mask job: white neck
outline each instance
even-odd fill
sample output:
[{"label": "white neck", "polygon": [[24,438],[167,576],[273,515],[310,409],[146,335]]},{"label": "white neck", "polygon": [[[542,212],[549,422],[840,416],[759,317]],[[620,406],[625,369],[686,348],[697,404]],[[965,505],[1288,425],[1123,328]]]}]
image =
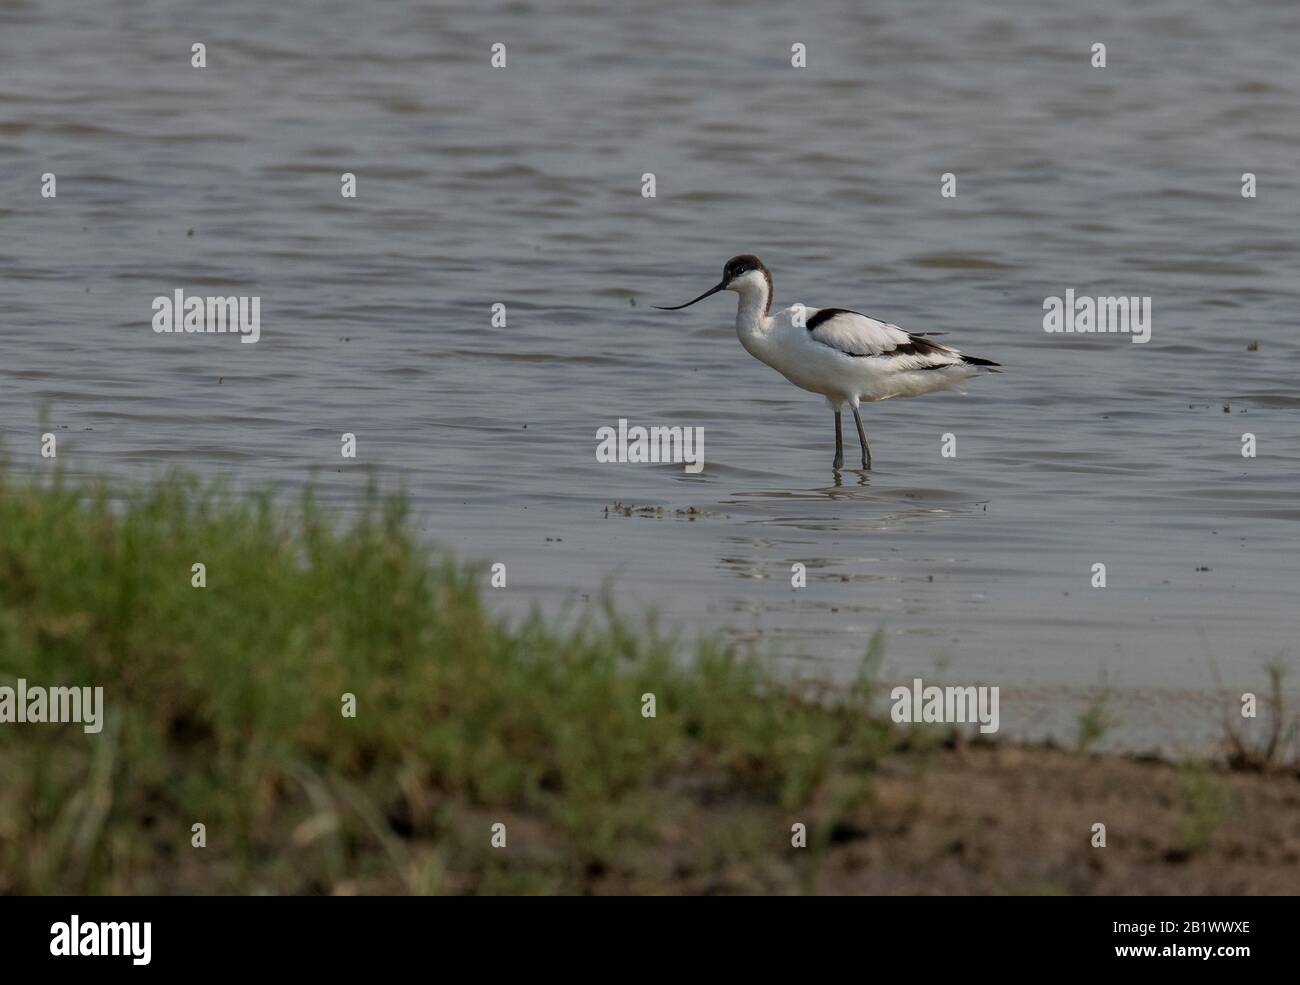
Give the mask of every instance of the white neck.
[{"label": "white neck", "polygon": [[772,325],[772,320],[767,314],[771,300],[767,279],[758,271],[751,271],[737,283],[739,299],[736,327],[738,336],[743,346],[752,354],[760,358],[758,351]]}]

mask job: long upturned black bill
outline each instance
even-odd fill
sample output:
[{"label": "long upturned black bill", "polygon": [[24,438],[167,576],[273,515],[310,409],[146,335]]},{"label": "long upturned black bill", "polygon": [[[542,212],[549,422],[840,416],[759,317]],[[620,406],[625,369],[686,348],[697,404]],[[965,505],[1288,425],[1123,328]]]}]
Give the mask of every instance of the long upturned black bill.
[{"label": "long upturned black bill", "polygon": [[681,305],[668,307],[660,306],[652,306],[660,310],[679,310],[694,304],[724,289],[726,283],[721,283],[693,300]]}]

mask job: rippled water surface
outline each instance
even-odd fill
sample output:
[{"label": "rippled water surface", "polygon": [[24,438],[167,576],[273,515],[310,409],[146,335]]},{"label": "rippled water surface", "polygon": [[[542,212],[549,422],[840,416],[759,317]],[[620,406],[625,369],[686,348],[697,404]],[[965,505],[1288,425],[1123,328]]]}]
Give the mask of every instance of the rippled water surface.
[{"label": "rippled water surface", "polygon": [[[13,467],[40,474],[39,433],[54,429],[66,469],[140,476],[178,465],[247,482],[318,483],[344,503],[366,484],[365,465],[406,482],[429,534],[466,556],[508,563],[502,606],[587,604],[611,578],[620,600],[688,631],[723,629],[801,671],[849,674],[877,626],[888,633],[886,678],[932,673],[1038,695],[1110,681],[1125,691],[1134,742],[1167,738],[1182,698],[1213,685],[1212,664],[1232,683],[1258,684],[1270,655],[1295,652],[1300,453],[1296,253],[1300,214],[1300,9],[1290,3],[886,3],[432,4],[79,2],[0,2],[0,426]],[[778,302],[857,308],[1002,362],[1006,371],[954,392],[865,408],[877,469],[832,475],[833,421],[822,399],[793,388],[738,346],[732,294],[671,314],[648,307],[682,302],[715,283],[724,259],[757,252],[774,272]],[[154,334],[150,301],[176,290],[262,297],[262,341]],[[704,427],[707,468],[693,476],[679,466],[597,464],[595,429],[620,419]],[[1152,296],[1153,341],[1045,334],[1042,300],[1071,288],[1079,294]],[[357,462],[340,458],[341,433],[358,436]],[[358,198],[339,196],[343,171],[357,174]],[[39,196],[42,173],[57,174],[57,199]],[[1107,68],[1089,66],[1092,43],[1107,43]],[[807,44],[808,68],[790,67],[792,43]],[[207,44],[207,69],[190,67],[193,42]],[[793,563],[807,564],[808,588],[791,588]],[[957,175],[957,198],[940,197],[942,173]],[[1245,171],[1257,174],[1258,198],[1241,197]],[[504,70],[488,63],[494,42],[508,48]],[[1090,587],[1095,562],[1107,565],[1107,588]],[[942,434],[956,435],[957,458],[940,456]],[[1258,457],[1241,456],[1244,432],[1257,435]],[[493,303],[507,305],[506,327],[490,325]],[[641,197],[645,172],[656,175],[657,197]]]}]

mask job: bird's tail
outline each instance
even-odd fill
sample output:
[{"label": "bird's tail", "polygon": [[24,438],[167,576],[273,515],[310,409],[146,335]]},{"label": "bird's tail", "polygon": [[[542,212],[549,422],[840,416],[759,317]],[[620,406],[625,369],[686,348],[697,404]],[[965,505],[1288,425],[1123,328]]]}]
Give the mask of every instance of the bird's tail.
[{"label": "bird's tail", "polygon": [[986,368],[990,372],[1002,372],[999,368],[1001,364],[984,358],[966,355],[962,355],[961,358],[963,363],[979,367]]}]

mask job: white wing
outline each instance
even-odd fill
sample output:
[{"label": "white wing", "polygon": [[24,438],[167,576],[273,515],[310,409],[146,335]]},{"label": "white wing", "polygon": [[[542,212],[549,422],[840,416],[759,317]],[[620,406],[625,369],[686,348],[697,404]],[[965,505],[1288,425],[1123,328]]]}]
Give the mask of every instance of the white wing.
[{"label": "white wing", "polygon": [[921,370],[961,364],[964,360],[959,352],[933,340],[931,336],[910,334],[897,326],[871,318],[861,313],[845,309],[828,308],[824,309],[807,309],[805,326],[812,340],[835,349],[847,356],[888,359],[894,370]]}]

